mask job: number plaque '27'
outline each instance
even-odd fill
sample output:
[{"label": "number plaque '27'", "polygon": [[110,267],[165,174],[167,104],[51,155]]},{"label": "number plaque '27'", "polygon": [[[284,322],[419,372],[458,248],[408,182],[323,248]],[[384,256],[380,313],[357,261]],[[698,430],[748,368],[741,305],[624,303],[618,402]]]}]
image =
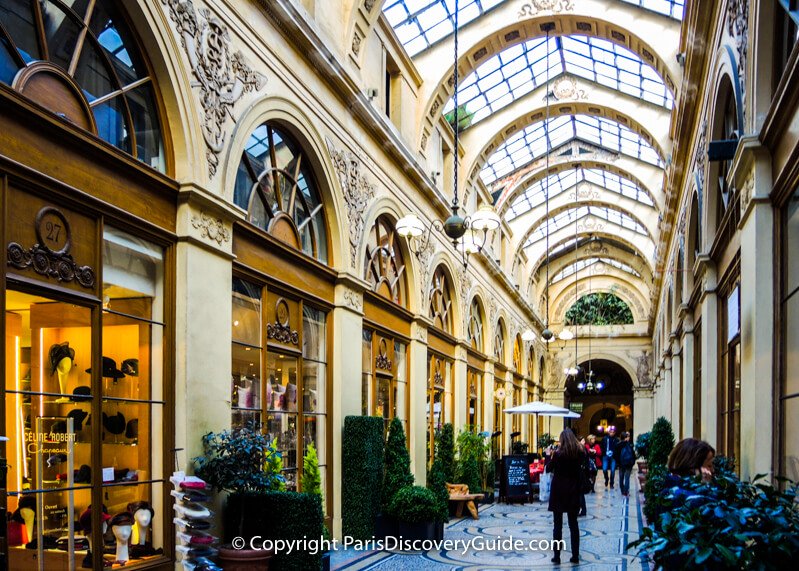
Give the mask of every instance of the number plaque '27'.
[{"label": "number plaque '27'", "polygon": [[37,274],[54,279],[60,282],[76,282],[86,288],[94,288],[96,280],[95,271],[89,266],[79,266],[69,252],[71,247],[71,230],[65,215],[56,207],[48,206],[39,210],[35,220],[35,231],[38,242],[28,249],[15,242],[10,242],[7,247],[7,264],[21,270],[32,268]]}]

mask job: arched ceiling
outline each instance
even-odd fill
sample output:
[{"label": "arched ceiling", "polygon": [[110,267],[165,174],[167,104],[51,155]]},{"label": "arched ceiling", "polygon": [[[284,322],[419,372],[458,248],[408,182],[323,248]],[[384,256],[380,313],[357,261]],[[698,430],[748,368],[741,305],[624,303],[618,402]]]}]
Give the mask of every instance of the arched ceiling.
[{"label": "arched ceiling", "polygon": [[382,11],[426,79],[420,98],[420,135],[435,125],[436,118],[453,110],[453,91],[458,90],[461,141],[464,151],[462,186],[484,185],[494,199],[494,205],[510,229],[511,259],[527,259],[522,276],[534,306],[548,290],[551,302],[568,303],[567,283],[597,275],[606,289],[618,285],[635,300],[637,319],[646,318],[655,263],[654,257],[664,202],[664,172],[671,160],[670,120],[681,69],[675,65],[683,7],[683,0],[557,0],[518,2],[503,0],[460,0],[459,35],[461,42],[460,79],[456,87],[445,55],[453,53],[454,0],[385,0]]}]

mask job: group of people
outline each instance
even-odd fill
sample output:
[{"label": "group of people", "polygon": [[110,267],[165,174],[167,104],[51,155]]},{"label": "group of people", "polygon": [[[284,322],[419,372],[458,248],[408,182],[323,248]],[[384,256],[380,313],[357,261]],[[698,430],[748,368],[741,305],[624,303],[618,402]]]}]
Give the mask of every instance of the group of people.
[{"label": "group of people", "polygon": [[[626,498],[629,494],[630,475],[635,462],[635,454],[629,432],[623,432],[620,439],[615,434],[615,429],[611,428],[600,444],[596,443],[596,437],[592,435],[580,441],[571,429],[566,429],[561,433],[557,449],[551,449],[545,472],[553,474],[548,508],[553,514],[554,524],[553,535],[556,545],[552,562],[560,565],[560,550],[557,546],[562,538],[563,514],[567,514],[572,555],[570,562],[579,563],[579,534],[578,517],[586,514],[585,494],[594,492],[595,484],[600,466],[603,472],[606,487],[615,488],[615,470],[619,469],[621,495]],[[706,481],[712,478],[715,451],[708,443],[691,438],[679,442],[670,453],[666,466],[673,477],[698,476]]]}]

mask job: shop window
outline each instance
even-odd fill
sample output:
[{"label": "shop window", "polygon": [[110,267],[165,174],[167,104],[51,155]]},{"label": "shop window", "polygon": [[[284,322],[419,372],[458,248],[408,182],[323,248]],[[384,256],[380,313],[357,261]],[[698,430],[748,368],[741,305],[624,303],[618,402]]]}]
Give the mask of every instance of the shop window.
[{"label": "shop window", "polygon": [[782,210],[782,218],[781,241],[783,245],[782,260],[782,270],[783,282],[781,306],[782,336],[783,340],[781,350],[779,404],[781,424],[779,432],[780,448],[780,475],[799,481],[799,376],[795,373],[799,368],[799,191],[795,191]]},{"label": "shop window", "polygon": [[247,141],[239,165],[234,188],[234,203],[246,211],[250,222],[290,246],[324,263],[328,262],[328,240],[323,201],[308,158],[296,140],[287,133],[271,123],[264,123],[254,130]]},{"label": "shop window", "polygon": [[[0,81],[15,86],[25,94],[71,122],[95,133],[104,140],[158,170],[165,171],[164,147],[152,76],[121,10],[122,1],[13,0],[0,2]],[[38,74],[48,85],[47,96],[40,96],[31,79]]]},{"label": "shop window", "polygon": [[784,73],[793,50],[799,40],[799,0],[774,0],[775,5],[774,34],[774,65],[775,69],[773,87],[775,91]]},{"label": "shop window", "polygon": [[[719,437],[720,453],[740,460],[740,407],[741,361],[740,332],[740,286],[736,284],[724,298],[722,306],[723,315],[720,321],[723,325],[721,333],[723,342],[721,359],[719,407],[720,413],[719,424],[720,432]],[[740,471],[740,466],[736,466],[736,470]]]},{"label": "shop window", "polygon": [[375,222],[370,230],[365,254],[364,277],[371,285],[373,291],[385,298],[403,307],[407,306],[405,279],[405,265],[398,237],[392,221],[386,215],[381,215]]},{"label": "shop window", "polygon": [[[734,189],[728,180],[729,174],[732,168],[733,156],[719,161],[717,169],[716,204],[716,231],[720,230],[720,225],[731,202]],[[725,86],[723,98],[723,114],[720,120],[721,124],[719,125],[720,133],[718,139],[731,141],[739,138],[735,92],[729,80],[725,80]]]},{"label": "shop window", "polygon": [[482,312],[479,301],[476,296],[471,302],[467,333],[469,342],[472,349],[480,352],[484,352]]},{"label": "shop window", "polygon": [[522,365],[523,367],[522,347],[522,343],[521,339],[519,335],[517,335],[514,341],[513,356],[513,365],[518,375],[523,375]]},{"label": "shop window", "polygon": [[[521,399],[522,391],[521,386],[515,383],[514,382],[513,390],[512,407],[520,406],[522,403]],[[512,432],[521,435],[521,415],[515,414],[511,415],[512,423]]]},{"label": "shop window", "polygon": [[434,326],[443,331],[452,334],[452,317],[451,312],[452,304],[450,290],[450,284],[445,270],[443,266],[439,266],[434,273],[429,295],[430,300],[429,311],[429,316],[432,321]]},{"label": "shop window", "polygon": [[493,427],[492,444],[492,455],[495,459],[500,457],[503,453],[502,449],[505,421],[505,415],[503,411],[505,407],[505,391],[504,387],[505,383],[503,378],[499,377],[495,374],[494,383],[493,399],[494,403]]},{"label": "shop window", "polygon": [[453,363],[449,360],[434,354],[429,354],[428,361],[427,422],[428,426],[427,449],[428,462],[432,462],[434,449],[435,435],[445,423],[452,423],[452,375]]},{"label": "shop window", "polygon": [[494,356],[498,363],[505,365],[505,329],[501,320],[496,323],[496,330],[494,340]]},{"label": "shop window", "polygon": [[477,429],[481,427],[482,423],[482,373],[478,370],[468,366],[467,373],[467,424],[470,428]]},{"label": "shop window", "polygon": [[362,414],[383,417],[386,431],[392,419],[399,418],[403,423],[406,435],[408,434],[407,419],[407,344],[388,335],[369,329],[364,329],[362,336],[362,393],[361,406]]},{"label": "shop window", "polygon": [[253,422],[262,427],[282,455],[283,471],[288,491],[299,491],[303,458],[309,443],[316,447],[323,483],[327,466],[327,348],[326,313],[300,300],[291,299],[258,284],[234,276],[233,280],[232,363],[232,383],[231,387],[232,425],[238,427]]},{"label": "shop window", "polygon": [[[9,570],[77,568],[85,564],[92,523],[87,513],[94,497],[103,496],[103,508],[113,517],[143,510],[150,514],[151,524],[133,526],[131,560],[125,568],[145,567],[163,555],[165,532],[172,529],[169,505],[165,504],[164,426],[166,415],[164,365],[164,255],[162,247],[106,226],[103,243],[103,304],[59,290],[54,292],[7,289],[5,303],[5,419],[8,514],[13,514],[6,526]],[[94,543],[96,557],[102,557],[103,545]]]}]

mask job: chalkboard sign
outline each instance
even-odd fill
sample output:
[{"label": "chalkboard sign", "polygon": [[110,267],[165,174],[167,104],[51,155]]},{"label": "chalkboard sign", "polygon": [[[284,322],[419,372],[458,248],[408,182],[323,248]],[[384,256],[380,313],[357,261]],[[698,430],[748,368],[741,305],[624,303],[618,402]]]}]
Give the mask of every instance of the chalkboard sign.
[{"label": "chalkboard sign", "polygon": [[526,455],[508,455],[503,457],[500,485],[500,497],[507,501],[519,500],[527,502],[530,498],[530,484],[529,463]]}]

